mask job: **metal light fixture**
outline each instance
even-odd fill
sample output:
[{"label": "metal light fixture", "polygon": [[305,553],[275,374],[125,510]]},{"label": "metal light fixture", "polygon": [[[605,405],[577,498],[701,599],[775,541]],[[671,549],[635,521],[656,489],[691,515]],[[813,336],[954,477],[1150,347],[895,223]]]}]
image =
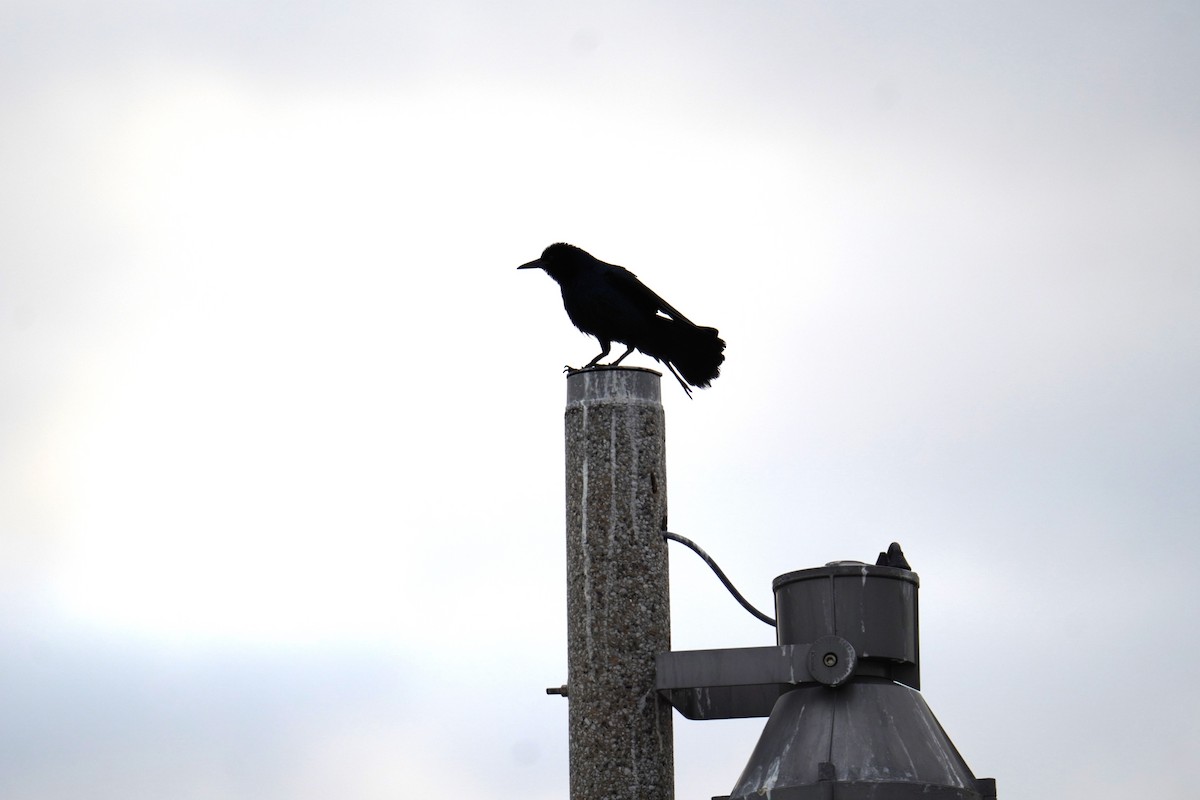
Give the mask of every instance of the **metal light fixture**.
[{"label": "metal light fixture", "polygon": [[995,780],[975,777],[919,693],[918,576],[907,568],[835,561],[827,566],[783,574],[773,581],[777,618],[775,647],[661,653],[657,658],[657,690],[689,720],[768,716],[763,733],[728,800],[908,800],[989,800],[996,797]]}]

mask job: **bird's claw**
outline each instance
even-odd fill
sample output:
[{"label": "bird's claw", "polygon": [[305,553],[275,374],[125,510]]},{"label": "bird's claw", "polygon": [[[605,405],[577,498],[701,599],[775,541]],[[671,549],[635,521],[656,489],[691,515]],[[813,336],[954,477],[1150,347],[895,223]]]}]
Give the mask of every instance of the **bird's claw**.
[{"label": "bird's claw", "polygon": [[595,364],[588,364],[583,367],[577,368],[572,367],[569,365],[564,366],[563,372],[568,375],[573,375],[581,372],[592,371],[608,366],[609,365]]}]

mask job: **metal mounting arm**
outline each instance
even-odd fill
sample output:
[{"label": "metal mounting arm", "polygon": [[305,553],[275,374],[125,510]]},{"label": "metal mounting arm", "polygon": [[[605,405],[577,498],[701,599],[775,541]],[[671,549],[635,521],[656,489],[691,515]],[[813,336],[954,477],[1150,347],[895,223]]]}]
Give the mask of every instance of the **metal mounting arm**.
[{"label": "metal mounting arm", "polygon": [[786,691],[804,683],[817,683],[832,687],[840,686],[854,675],[883,675],[884,671],[859,659],[853,645],[841,637],[830,635],[821,637],[810,644],[793,644],[764,647],[670,652],[656,656],[656,689],[687,719],[720,719],[768,716],[776,701]]}]

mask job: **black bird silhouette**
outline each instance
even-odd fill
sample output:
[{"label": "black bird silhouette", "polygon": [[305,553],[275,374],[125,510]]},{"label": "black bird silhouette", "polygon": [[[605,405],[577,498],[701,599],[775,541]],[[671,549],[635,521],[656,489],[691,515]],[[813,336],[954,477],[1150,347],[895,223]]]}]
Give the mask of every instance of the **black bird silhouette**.
[{"label": "black bird silhouette", "polygon": [[912,570],[904,554],[899,543],[892,542],[886,552],[881,552],[877,560],[876,565],[883,566],[895,567],[907,570]]},{"label": "black bird silhouette", "polygon": [[697,326],[637,279],[635,275],[622,267],[598,260],[585,251],[570,244],[556,243],[546,248],[540,258],[523,265],[517,269],[541,268],[560,285],[565,311],[578,329],[597,338],[603,350],[581,369],[591,368],[608,355],[613,341],[625,344],[629,349],[608,366],[616,366],[635,349],[667,365],[690,398],[692,386],[706,388],[719,374],[725,344],[715,328]]}]

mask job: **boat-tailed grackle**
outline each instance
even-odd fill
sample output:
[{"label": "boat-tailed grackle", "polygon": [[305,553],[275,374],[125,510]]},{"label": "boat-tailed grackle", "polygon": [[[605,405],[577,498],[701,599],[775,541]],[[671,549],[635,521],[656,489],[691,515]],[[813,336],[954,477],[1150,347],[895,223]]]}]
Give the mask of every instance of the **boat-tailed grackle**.
[{"label": "boat-tailed grackle", "polygon": [[580,248],[564,243],[555,243],[546,248],[540,258],[523,265],[517,269],[541,268],[560,285],[564,306],[570,319],[578,329],[597,338],[602,349],[583,369],[593,368],[609,355],[613,341],[625,344],[629,349],[608,366],[616,366],[635,349],[667,365],[690,398],[692,387],[708,387],[718,375],[725,345],[716,328],[697,326],[646,286],[632,273],[622,267],[601,261]]}]

